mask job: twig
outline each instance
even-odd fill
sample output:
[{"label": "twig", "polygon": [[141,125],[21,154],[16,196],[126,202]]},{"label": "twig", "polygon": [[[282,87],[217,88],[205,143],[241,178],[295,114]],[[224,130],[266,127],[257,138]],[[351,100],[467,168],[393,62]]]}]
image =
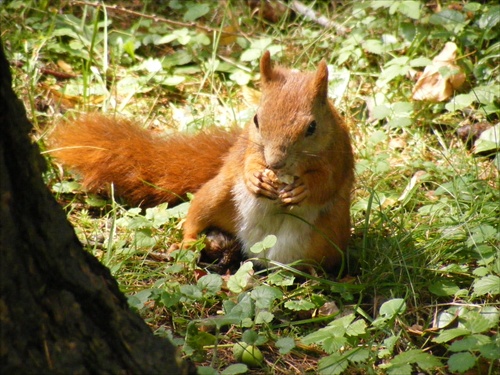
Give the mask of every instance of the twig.
[{"label": "twig", "polygon": [[310,8],[305,5],[301,2],[297,0],[294,0],[291,5],[291,6],[294,11],[326,28],[335,28],[339,35],[343,35],[347,33],[349,29],[340,24],[329,19],[324,16],[317,16],[315,12]]},{"label": "twig", "polygon": [[[77,76],[76,74],[64,72],[57,71],[49,68],[43,67],[41,67],[40,70],[41,73],[46,75],[50,75],[56,78],[57,79],[67,79],[76,78]],[[20,61],[15,61],[11,63],[13,64],[11,65],[21,68],[24,66],[24,63]]]}]

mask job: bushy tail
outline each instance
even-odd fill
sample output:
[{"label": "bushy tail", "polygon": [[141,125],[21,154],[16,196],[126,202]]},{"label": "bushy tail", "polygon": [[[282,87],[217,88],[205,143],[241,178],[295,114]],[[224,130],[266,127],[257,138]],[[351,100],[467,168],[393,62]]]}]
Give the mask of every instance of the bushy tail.
[{"label": "bushy tail", "polygon": [[72,122],[60,124],[51,137],[52,155],[61,163],[81,174],[84,186],[91,191],[113,183],[116,194],[124,198],[132,205],[152,206],[164,202],[177,203],[189,192],[194,192],[217,174],[223,163],[223,159],[240,134],[237,130],[229,132],[217,129],[192,135],[177,134],[163,138],[141,128],[129,120],[97,114],[87,114]]}]

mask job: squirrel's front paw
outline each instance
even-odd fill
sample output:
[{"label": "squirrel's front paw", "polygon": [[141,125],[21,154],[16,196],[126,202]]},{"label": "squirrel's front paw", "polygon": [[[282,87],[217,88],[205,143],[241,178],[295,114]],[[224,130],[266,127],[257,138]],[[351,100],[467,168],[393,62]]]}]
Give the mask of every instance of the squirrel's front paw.
[{"label": "squirrel's front paw", "polygon": [[283,205],[288,206],[297,205],[303,202],[310,194],[309,190],[301,178],[296,177],[292,183],[288,184],[282,188],[279,192],[279,198]]},{"label": "squirrel's front paw", "polygon": [[263,196],[268,198],[274,200],[278,199],[279,195],[278,189],[279,185],[279,181],[273,172],[267,169],[261,172],[254,172],[248,176],[246,180],[246,184],[248,188],[251,192],[257,196]]}]

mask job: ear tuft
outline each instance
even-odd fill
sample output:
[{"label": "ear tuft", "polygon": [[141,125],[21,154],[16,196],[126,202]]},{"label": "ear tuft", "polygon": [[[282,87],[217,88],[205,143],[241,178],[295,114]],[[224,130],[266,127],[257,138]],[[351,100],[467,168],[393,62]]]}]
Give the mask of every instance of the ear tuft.
[{"label": "ear tuft", "polygon": [[313,84],[313,89],[317,97],[326,99],[328,95],[328,68],[325,59],[322,59],[318,65],[316,73]]},{"label": "ear tuft", "polygon": [[260,61],[260,67],[261,79],[262,83],[266,83],[272,80],[273,73],[270,53],[267,49],[263,54]]}]

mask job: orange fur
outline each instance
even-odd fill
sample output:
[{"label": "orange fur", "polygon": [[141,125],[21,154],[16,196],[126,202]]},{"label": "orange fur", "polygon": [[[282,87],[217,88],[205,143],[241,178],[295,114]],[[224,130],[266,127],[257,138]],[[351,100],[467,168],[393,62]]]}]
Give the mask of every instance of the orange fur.
[{"label": "orange fur", "polygon": [[217,173],[223,163],[223,159],[239,134],[239,129],[232,132],[215,129],[193,135],[183,135],[179,134],[169,137],[160,137],[142,129],[136,124],[126,119],[96,114],[87,114],[70,123],[60,124],[56,129],[51,138],[54,150],[52,154],[61,162],[81,174],[84,186],[92,191],[112,182],[117,194],[133,205],[151,206],[164,202],[177,203],[189,192],[193,192]]}]

